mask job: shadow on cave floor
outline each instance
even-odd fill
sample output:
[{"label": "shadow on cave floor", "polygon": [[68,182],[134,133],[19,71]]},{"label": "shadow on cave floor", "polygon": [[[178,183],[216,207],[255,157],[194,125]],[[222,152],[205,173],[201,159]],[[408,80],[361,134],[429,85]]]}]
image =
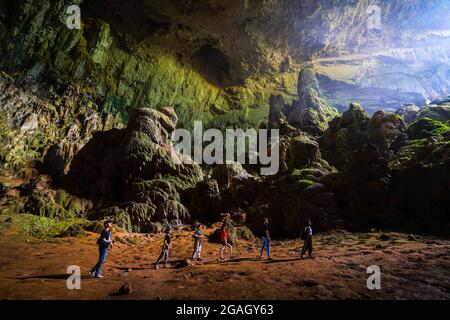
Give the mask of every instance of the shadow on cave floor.
[{"label": "shadow on cave floor", "polygon": [[[39,275],[25,276],[12,278],[18,280],[38,279],[42,279],[59,280],[67,280],[67,278],[71,275],[69,274],[52,274],[48,275]],[[93,277],[85,275],[87,276],[81,276],[81,279],[84,280],[90,279]]]},{"label": "shadow on cave floor", "polygon": [[[302,259],[298,257],[286,259],[276,259],[269,260],[265,258],[261,259],[257,257],[253,258],[236,258],[223,261],[217,260],[209,261],[205,262],[203,261],[199,262],[197,261],[193,262],[193,266],[198,265],[204,265],[202,266],[211,265],[226,265],[238,263],[243,262],[260,262],[269,264],[280,263],[293,262],[302,260],[306,260],[309,258]],[[112,265],[111,267],[121,270],[125,271],[130,270],[145,270],[154,269],[155,263],[152,263],[147,266],[122,266]],[[191,266],[186,262],[186,259],[175,260],[169,261],[170,269],[180,269]]]}]

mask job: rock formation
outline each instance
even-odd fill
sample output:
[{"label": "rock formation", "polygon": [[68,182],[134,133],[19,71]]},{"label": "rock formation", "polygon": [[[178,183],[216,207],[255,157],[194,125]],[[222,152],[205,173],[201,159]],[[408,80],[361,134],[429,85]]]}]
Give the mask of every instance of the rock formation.
[{"label": "rock formation", "polygon": [[[76,155],[66,179],[69,188],[73,189],[74,193],[91,200],[97,204],[89,214],[89,218],[96,219],[108,217],[127,229],[142,232],[148,232],[155,228],[154,223],[159,222],[174,224],[185,223],[191,221],[189,211],[181,200],[182,194],[185,190],[195,187],[196,183],[203,179],[200,167],[194,163],[188,164],[184,162],[177,163],[175,158],[182,158],[181,154],[174,150],[170,142],[170,134],[176,125],[176,115],[172,109],[166,108],[161,112],[147,108],[140,108],[133,112],[126,128],[121,130],[116,129],[95,134],[92,140]],[[117,221],[119,216],[122,221]]]},{"label": "rock formation", "polygon": [[[448,234],[450,115],[449,90],[449,3],[444,1],[414,0],[405,4],[384,2],[374,7],[367,1],[311,1],[307,0],[239,1],[75,1],[82,9],[81,29],[69,29],[66,25],[68,0],[8,0],[0,3],[0,206],[2,214],[23,217],[24,225],[38,224],[53,235],[75,235],[84,230],[96,230],[103,219],[110,219],[127,231],[158,232],[168,225],[190,224],[195,222],[214,223],[229,215],[236,226],[234,234],[260,233],[262,217],[271,218],[274,236],[296,237],[309,217],[318,231],[341,226],[357,230],[375,228],[402,228]],[[257,166],[229,162],[214,166],[178,161],[181,155],[174,151],[170,140],[171,132],[178,127],[192,129],[194,120],[202,120],[205,128],[275,128],[280,130],[280,171],[274,176],[259,176]],[[381,21],[372,20],[378,11],[382,13]]]}]

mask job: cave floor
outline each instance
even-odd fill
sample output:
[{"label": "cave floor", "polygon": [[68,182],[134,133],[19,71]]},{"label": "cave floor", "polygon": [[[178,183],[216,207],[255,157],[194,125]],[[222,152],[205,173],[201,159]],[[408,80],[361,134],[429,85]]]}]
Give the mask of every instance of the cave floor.
[{"label": "cave floor", "polygon": [[[163,235],[123,234],[116,233],[115,247],[109,254],[103,273],[104,279],[90,279],[87,274],[97,258],[96,239],[98,235],[91,233],[81,237],[44,240],[28,238],[14,234],[0,236],[0,299],[226,299],[450,299],[450,240],[427,237],[419,237],[398,233],[351,233],[338,230],[314,236],[315,259],[300,260],[299,256],[300,240],[274,241],[272,247],[273,261],[258,259],[258,243],[241,241],[233,259],[222,262],[218,261],[220,245],[203,240],[203,261],[185,264],[186,260],[192,253],[192,232],[178,230],[174,234],[170,269],[153,270],[153,264],[159,253]],[[70,265],[79,265],[83,276],[80,290],[68,290],[66,284],[66,268]],[[366,267],[377,264],[381,269],[381,290],[369,290],[366,284],[368,276]],[[127,282],[131,283],[134,292],[122,296],[115,294],[120,286]],[[208,229],[204,234],[209,234],[214,230]]]}]

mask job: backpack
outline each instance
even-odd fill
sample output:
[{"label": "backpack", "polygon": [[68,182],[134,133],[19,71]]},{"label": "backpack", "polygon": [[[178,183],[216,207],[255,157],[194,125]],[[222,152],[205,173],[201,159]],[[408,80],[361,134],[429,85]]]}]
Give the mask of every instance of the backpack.
[{"label": "backpack", "polygon": [[305,227],[302,231],[301,236],[301,240],[306,240],[307,238],[307,232]]}]

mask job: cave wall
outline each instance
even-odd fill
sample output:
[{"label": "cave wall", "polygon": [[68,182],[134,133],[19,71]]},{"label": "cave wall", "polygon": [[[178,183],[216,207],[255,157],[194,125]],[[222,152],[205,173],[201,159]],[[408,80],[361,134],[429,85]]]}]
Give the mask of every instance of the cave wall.
[{"label": "cave wall", "polygon": [[[276,75],[268,74],[253,80],[248,72],[238,71],[226,52],[210,44],[217,40],[209,38],[192,46],[192,34],[173,22],[153,22],[150,29],[140,34],[133,28],[126,29],[113,17],[123,9],[118,1],[119,8],[106,4],[114,13],[98,13],[95,5],[86,2],[86,7],[82,3],[82,30],[70,30],[65,27],[65,8],[73,2],[52,0],[40,1],[26,0],[21,1],[9,1],[2,7],[1,32],[1,53],[3,57],[0,67],[8,72],[23,71],[32,78],[59,83],[78,82],[96,88],[97,98],[101,100],[105,107],[123,113],[126,107],[139,107],[145,105],[155,108],[174,106],[180,118],[180,125],[190,128],[193,120],[203,120],[206,126],[223,127],[231,125],[257,126],[267,116],[269,95],[273,92],[281,94],[289,101],[295,97],[298,71],[287,71]],[[133,20],[126,20],[128,25],[133,24]],[[131,11],[132,18],[136,11]]]},{"label": "cave wall", "polygon": [[[267,117],[270,95],[281,95],[288,104],[296,98],[298,73],[304,66],[313,67],[320,84],[320,92],[331,105],[341,108],[354,101],[361,102],[370,112],[376,109],[394,109],[409,101],[423,106],[427,99],[448,93],[450,88],[449,65],[450,23],[446,17],[450,2],[443,0],[380,1],[381,25],[380,29],[370,29],[367,25],[369,0],[318,1],[298,0],[233,1],[217,0],[192,1],[118,0],[75,1],[63,0],[5,0],[0,5],[0,68],[8,72],[21,71],[36,79],[59,83],[78,82],[95,88],[97,101],[106,109],[125,114],[125,108],[147,105],[153,108],[173,106],[180,117],[180,126],[191,128],[193,119],[202,119],[207,127],[225,127],[231,125],[256,126]],[[67,5],[80,4],[82,11],[82,30],[69,30],[65,25]]]}]

